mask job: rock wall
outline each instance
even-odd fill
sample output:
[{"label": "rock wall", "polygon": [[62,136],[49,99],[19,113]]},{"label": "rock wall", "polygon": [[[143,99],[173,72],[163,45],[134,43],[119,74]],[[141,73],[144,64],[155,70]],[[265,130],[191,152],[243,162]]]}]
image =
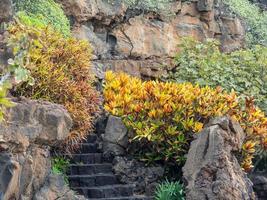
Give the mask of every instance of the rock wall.
[{"label": "rock wall", "polygon": [[50,149],[57,143],[62,141],[67,137],[72,126],[72,120],[66,110],[61,106],[50,103],[37,101],[33,101],[25,99],[15,99],[16,106],[8,110],[6,114],[6,120],[0,124],[0,199],[5,200],[18,199],[29,200],[33,199],[38,200],[65,199],[83,199],[75,196],[64,183],[64,181],[62,177],[51,174],[51,164]]},{"label": "rock wall", "polygon": [[230,15],[224,9],[220,0],[193,0],[183,1],[179,0],[172,2],[170,14],[168,16],[158,13],[131,9],[118,1],[113,4],[109,4],[107,0],[58,0],[63,6],[67,14],[72,20],[74,28],[73,32],[76,37],[89,40],[93,46],[94,50],[94,66],[100,79],[104,75],[100,73],[109,69],[116,71],[124,71],[139,77],[146,77],[155,78],[165,74],[173,67],[172,58],[178,50],[177,46],[180,42],[182,37],[187,36],[191,36],[199,40],[203,40],[207,38],[215,38],[221,41],[223,51],[231,51],[236,49],[242,47],[244,39],[244,29],[239,19]]}]

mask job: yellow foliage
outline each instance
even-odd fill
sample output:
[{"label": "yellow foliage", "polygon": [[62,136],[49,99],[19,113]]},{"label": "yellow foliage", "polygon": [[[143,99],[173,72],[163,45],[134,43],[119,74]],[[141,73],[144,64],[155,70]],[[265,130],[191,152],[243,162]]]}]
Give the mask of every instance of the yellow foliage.
[{"label": "yellow foliage", "polygon": [[23,24],[17,21],[9,29],[10,38],[9,39],[9,43],[12,47],[14,52],[18,51],[26,45],[28,49],[28,53],[24,57],[25,62],[23,67],[29,70],[36,84],[30,85],[26,83],[18,86],[15,90],[16,95],[20,96],[24,96],[35,99],[42,99],[64,105],[71,115],[73,119],[74,123],[73,129],[71,135],[67,141],[70,145],[70,147],[81,141],[93,128],[93,120],[99,109],[99,93],[93,88],[92,83],[93,78],[90,74],[89,68],[91,55],[91,49],[88,42],[75,39],[70,37],[66,38],[49,26],[47,27],[36,27]]},{"label": "yellow foliage", "polygon": [[209,87],[202,87],[188,83],[176,83],[152,81],[147,81],[143,82],[137,78],[129,76],[123,73],[116,74],[112,72],[106,72],[106,83],[104,88],[105,105],[105,109],[113,115],[122,117],[126,125],[135,131],[135,135],[134,139],[142,140],[142,142],[149,141],[146,145],[151,149],[157,153],[161,160],[178,162],[183,161],[182,156],[188,151],[189,143],[192,139],[192,133],[197,133],[201,131],[205,123],[212,117],[219,116],[228,115],[239,122],[247,134],[246,140],[243,146],[243,158],[242,165],[244,169],[249,170],[252,166],[252,159],[256,149],[266,148],[267,124],[267,119],[262,111],[255,107],[252,100],[248,99],[244,109],[241,104],[235,92],[228,93],[220,88],[213,89]]}]

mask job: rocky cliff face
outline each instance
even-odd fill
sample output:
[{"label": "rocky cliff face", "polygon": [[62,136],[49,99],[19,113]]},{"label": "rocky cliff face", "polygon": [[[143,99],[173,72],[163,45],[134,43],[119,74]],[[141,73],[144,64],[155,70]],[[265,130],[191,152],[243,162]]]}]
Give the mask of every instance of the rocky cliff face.
[{"label": "rocky cliff face", "polygon": [[143,77],[158,77],[163,75],[173,67],[172,58],[178,50],[177,46],[180,42],[182,37],[186,36],[190,36],[202,41],[207,38],[215,38],[221,41],[222,45],[222,50],[229,51],[242,47],[244,39],[244,29],[239,19],[235,17],[231,17],[224,9],[220,0],[194,0],[184,1],[178,0],[171,3],[171,9],[168,16],[158,13],[131,9],[117,0],[115,4],[110,4],[105,0],[58,0],[63,6],[68,16],[72,19],[74,27],[73,31],[76,37],[89,40],[94,48],[94,65],[100,78],[104,75],[100,73],[107,69],[111,69],[115,71],[124,71],[136,76]]}]

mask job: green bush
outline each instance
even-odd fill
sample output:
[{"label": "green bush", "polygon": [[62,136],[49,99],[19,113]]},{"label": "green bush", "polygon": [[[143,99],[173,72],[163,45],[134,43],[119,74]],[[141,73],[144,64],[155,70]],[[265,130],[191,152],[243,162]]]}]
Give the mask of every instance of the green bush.
[{"label": "green bush", "polygon": [[59,4],[56,3],[52,0],[14,0],[16,12],[24,12],[28,15],[30,20],[34,20],[34,22],[38,21],[38,23],[42,23],[46,25],[51,24],[56,30],[61,32],[64,36],[70,36],[70,24],[62,9]]},{"label": "green bush", "polygon": [[229,6],[231,10],[244,19],[248,27],[247,34],[247,40],[249,44],[261,44],[266,46],[267,44],[267,12],[265,11],[261,11],[261,9],[256,5],[252,3],[248,0],[225,0],[225,3]]},{"label": "green bush", "polygon": [[185,200],[185,196],[183,186],[180,182],[170,182],[167,180],[161,184],[157,187],[155,196],[155,200]]},{"label": "green bush", "polygon": [[258,106],[260,106],[267,113],[267,47],[257,46],[251,49],[241,50],[233,52],[229,54],[221,53],[219,49],[219,43],[213,40],[207,40],[204,44],[189,38],[183,40],[181,46],[181,50],[175,59],[177,67],[174,70],[169,76],[168,80],[179,82],[188,82],[197,83],[202,86],[207,86],[215,87],[220,86],[228,91],[234,90],[239,93],[242,97],[249,96],[253,96],[255,99]]}]

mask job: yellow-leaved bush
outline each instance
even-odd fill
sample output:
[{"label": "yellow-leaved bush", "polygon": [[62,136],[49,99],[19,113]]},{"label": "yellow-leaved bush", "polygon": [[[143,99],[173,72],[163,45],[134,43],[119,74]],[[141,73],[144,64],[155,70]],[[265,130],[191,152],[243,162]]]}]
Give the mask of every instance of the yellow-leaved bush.
[{"label": "yellow-leaved bush", "polygon": [[[66,142],[69,144],[68,148],[74,146],[87,136],[93,128],[93,120],[99,109],[99,95],[93,86],[93,77],[90,73],[90,68],[91,48],[88,42],[75,39],[71,37],[67,38],[50,26],[34,26],[17,21],[9,27],[9,45],[11,46],[16,57],[23,56],[23,67],[29,70],[34,83],[24,83],[15,88],[15,96],[23,96],[34,99],[41,99],[64,105],[69,112],[74,122],[71,134]],[[22,49],[27,49],[26,53]],[[24,52],[22,55],[19,51]]]},{"label": "yellow-leaved bush", "polygon": [[214,89],[207,87],[202,87],[188,83],[178,83],[151,81],[142,81],[138,78],[132,77],[123,73],[116,74],[112,72],[106,72],[106,82],[104,87],[105,109],[113,115],[122,117],[123,120],[127,127],[131,128],[134,132],[133,140],[141,140],[140,144],[143,145],[140,149],[148,149],[144,158],[149,159],[175,163],[181,163],[184,159],[183,155],[188,151],[190,141],[193,139],[193,134],[201,131],[204,125],[211,117],[228,115],[239,122],[246,132],[246,139],[243,146],[242,157],[242,167],[247,171],[251,169],[252,165],[252,159],[255,152],[261,151],[267,149],[267,119],[262,111],[255,107],[252,100],[247,100],[246,105],[242,106],[235,92],[227,93],[220,88]]}]

